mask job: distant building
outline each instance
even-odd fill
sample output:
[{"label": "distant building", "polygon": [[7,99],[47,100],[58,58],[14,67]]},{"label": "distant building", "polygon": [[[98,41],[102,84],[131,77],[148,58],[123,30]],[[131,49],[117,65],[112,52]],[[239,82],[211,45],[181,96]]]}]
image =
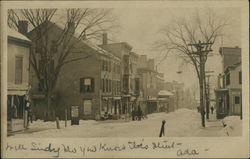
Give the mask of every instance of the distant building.
[{"label": "distant building", "polygon": [[164,85],[164,89],[169,91],[173,93],[174,95],[174,103],[172,103],[170,110],[173,111],[177,109],[185,107],[184,104],[184,83],[180,83],[176,81],[171,81],[173,82],[165,82]]},{"label": "distant building", "polygon": [[223,71],[222,73],[218,75],[218,87],[215,91],[216,97],[216,106],[217,118],[222,118],[228,115],[242,115],[242,101],[241,103],[242,97],[242,77],[241,56],[241,49],[237,47],[233,48],[224,48],[224,47],[219,50],[223,60]]},{"label": "distant building", "polygon": [[161,90],[160,92],[159,90],[158,97],[159,111],[162,112],[169,112],[173,111],[174,95],[174,94],[169,91],[165,90]]},{"label": "distant building", "polygon": [[8,45],[7,43],[8,50],[7,54],[8,60],[7,65],[8,63],[7,80],[8,85],[7,88],[7,111],[8,127],[8,131],[16,131],[24,129],[24,121],[25,101],[28,97],[29,93],[29,58],[30,54],[31,42],[28,38],[20,33],[21,32],[20,27],[23,23],[19,23],[19,32],[13,31],[15,30],[8,29]]},{"label": "distant building", "polygon": [[143,100],[144,102],[145,100],[144,107],[145,113],[152,113],[160,111],[160,107],[158,98],[158,94],[162,89],[163,91],[163,82],[164,84],[163,74],[156,71],[155,66],[154,60],[152,59],[147,59],[147,56],[145,55],[141,55],[139,59],[138,66],[138,74],[140,78],[140,86],[142,94]]}]

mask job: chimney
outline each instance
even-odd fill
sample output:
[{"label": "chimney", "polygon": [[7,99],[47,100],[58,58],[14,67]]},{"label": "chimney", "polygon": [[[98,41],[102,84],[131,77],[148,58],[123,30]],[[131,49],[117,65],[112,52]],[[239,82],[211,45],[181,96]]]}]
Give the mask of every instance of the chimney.
[{"label": "chimney", "polygon": [[24,20],[19,20],[18,23],[18,32],[24,35],[27,35],[28,29],[28,21]]},{"label": "chimney", "polygon": [[103,45],[107,45],[108,43],[108,38],[107,33],[103,33]]}]

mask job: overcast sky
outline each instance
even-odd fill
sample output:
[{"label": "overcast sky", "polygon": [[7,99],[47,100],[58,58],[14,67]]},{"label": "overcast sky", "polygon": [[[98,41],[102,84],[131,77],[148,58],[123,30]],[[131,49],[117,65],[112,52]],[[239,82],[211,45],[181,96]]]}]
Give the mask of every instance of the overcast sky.
[{"label": "overcast sky", "polygon": [[[159,38],[159,29],[163,27],[167,24],[174,18],[183,17],[188,16],[193,13],[197,10],[197,8],[132,8],[118,8],[114,9],[114,13],[118,16],[120,24],[120,29],[116,36],[112,38],[118,41],[125,41],[133,46],[133,51],[139,54],[145,54],[152,58],[155,58],[157,62],[160,58],[161,53],[159,51],[155,51],[153,45]],[[197,87],[198,80],[195,72],[192,66],[184,64],[174,56],[170,56],[158,66],[158,70],[164,73],[166,81],[178,80],[184,83],[186,87]],[[227,26],[224,31],[225,36],[223,36],[223,45],[226,46],[233,47],[237,46],[241,47],[241,25],[240,10],[237,8],[218,8],[213,10],[218,16],[225,17],[230,17],[230,25]],[[207,70],[211,70],[215,71],[214,75],[218,75],[221,71],[222,64],[220,56],[218,56],[218,52],[219,48],[222,44],[222,38],[219,38],[212,49],[214,50],[213,52],[214,56],[210,57],[207,62]],[[203,14],[204,8],[198,9],[200,13]],[[177,71],[183,71],[183,74],[177,74]],[[215,84],[216,80],[211,81]]]}]

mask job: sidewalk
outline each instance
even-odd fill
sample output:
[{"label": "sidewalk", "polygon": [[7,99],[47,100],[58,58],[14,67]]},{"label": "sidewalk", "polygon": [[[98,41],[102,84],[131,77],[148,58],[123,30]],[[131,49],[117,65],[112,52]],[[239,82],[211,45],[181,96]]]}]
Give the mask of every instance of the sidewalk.
[{"label": "sidewalk", "polygon": [[209,117],[209,119],[206,119],[205,124],[205,128],[202,127],[196,134],[196,136],[208,137],[213,136],[218,136],[216,137],[223,136],[228,136],[226,130],[225,132],[224,127],[221,119],[216,119],[216,113],[211,114],[210,112]]}]

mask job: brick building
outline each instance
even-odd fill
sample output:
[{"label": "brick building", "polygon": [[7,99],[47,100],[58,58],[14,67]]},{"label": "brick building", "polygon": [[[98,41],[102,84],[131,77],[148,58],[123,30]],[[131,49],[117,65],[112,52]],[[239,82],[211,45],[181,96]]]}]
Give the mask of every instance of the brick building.
[{"label": "brick building", "polygon": [[137,76],[137,67],[138,55],[135,53],[130,50],[132,50],[132,46],[125,42],[115,43],[107,43],[107,34],[104,34],[103,38],[103,42],[102,45],[98,45],[102,48],[116,56],[121,60],[120,68],[121,68],[121,79],[122,107],[122,114],[127,114],[127,115],[131,114],[133,108],[136,105],[138,96],[139,96],[139,80]]},{"label": "brick building", "polygon": [[[75,59],[83,57],[87,57],[87,58],[66,64],[60,72],[53,96],[52,104],[53,106],[54,112],[60,119],[64,119],[65,109],[68,113],[68,119],[70,116],[72,106],[78,106],[78,110],[80,119],[99,119],[106,112],[112,114],[117,114],[121,113],[121,97],[120,93],[121,85],[121,76],[120,59],[101,48],[86,40],[77,41],[77,39],[74,34],[72,42],[77,43],[67,59]],[[37,78],[33,69],[32,69],[30,74],[32,87],[33,110],[37,118],[44,118],[46,105],[45,101],[45,97],[40,88],[41,84]],[[49,22],[49,28],[46,33],[50,41],[49,45],[53,46],[53,41],[64,31],[62,26]],[[28,34],[33,41],[37,37],[36,28]],[[56,54],[53,59],[55,65],[59,58]],[[40,62],[42,68],[42,61],[41,63]]]}]

